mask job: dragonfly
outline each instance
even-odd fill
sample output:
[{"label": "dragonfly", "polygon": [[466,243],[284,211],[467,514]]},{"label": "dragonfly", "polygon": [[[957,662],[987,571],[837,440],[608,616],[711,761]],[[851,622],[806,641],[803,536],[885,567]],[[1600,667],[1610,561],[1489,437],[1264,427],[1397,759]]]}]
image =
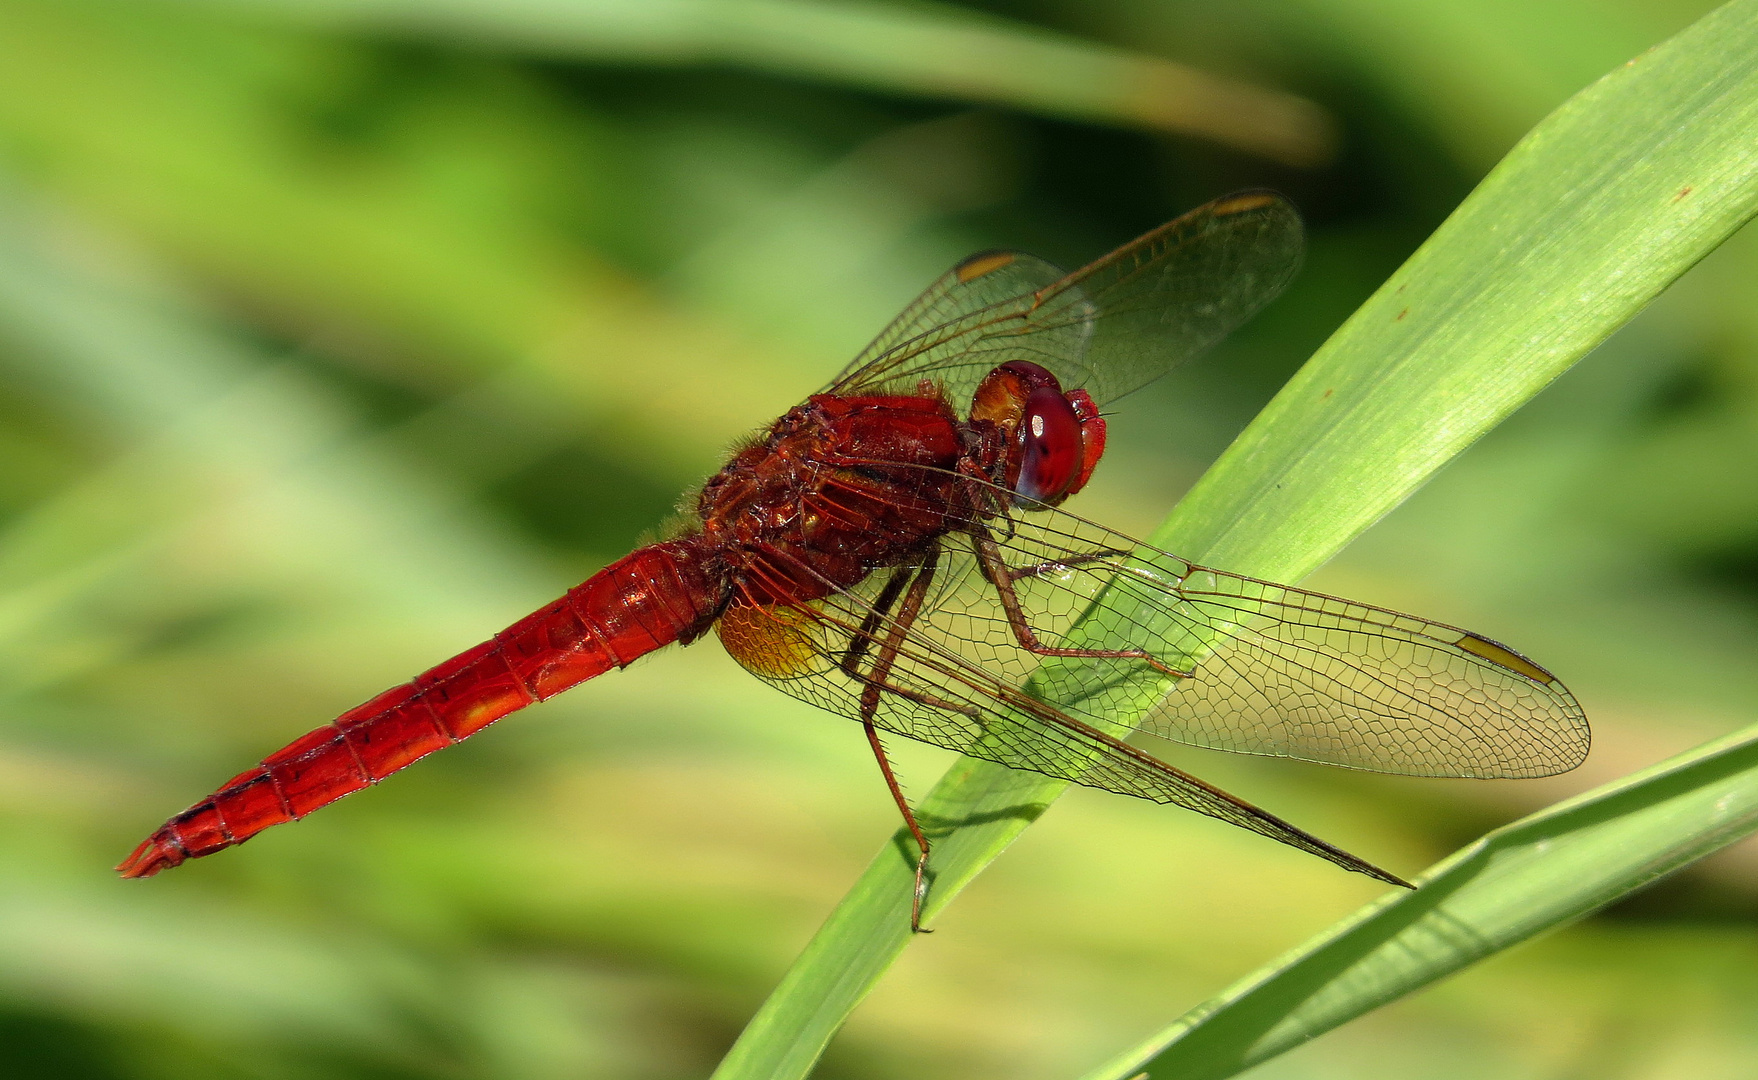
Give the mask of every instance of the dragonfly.
[{"label": "dragonfly", "polygon": [[116,869],[137,879],[222,850],[365,788],[517,711],[673,643],[688,644],[714,632],[737,663],[785,693],[860,723],[916,852],[911,927],[919,931],[933,845],[896,778],[883,738],[898,735],[1006,766],[1203,813],[1393,885],[1404,880],[1154,756],[1128,740],[1137,733],[1201,747],[1425,777],[1536,777],[1571,770],[1588,754],[1590,729],[1576,697],[1550,672],[1507,646],[1462,628],[1199,565],[1059,509],[1088,483],[1106,448],[1106,405],[1206,350],[1276,297],[1297,271],[1304,243],[1300,216],[1280,194],[1246,190],[1200,206],[1071,274],[1019,251],[988,251],[962,260],[917,298],[823,389],[735,448],[667,538],[640,548],[494,636],[299,738],[168,820]]}]

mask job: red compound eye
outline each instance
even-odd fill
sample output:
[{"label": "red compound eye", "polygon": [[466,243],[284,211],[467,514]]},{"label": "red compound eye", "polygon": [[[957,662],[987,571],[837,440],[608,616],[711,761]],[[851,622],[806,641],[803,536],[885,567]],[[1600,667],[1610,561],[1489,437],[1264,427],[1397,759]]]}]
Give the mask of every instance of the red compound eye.
[{"label": "red compound eye", "polygon": [[1015,492],[1027,498],[1047,503],[1055,503],[1068,493],[1083,468],[1085,453],[1080,420],[1071,404],[1054,386],[1046,385],[1033,390],[1026,399],[1018,430],[1020,460]]}]

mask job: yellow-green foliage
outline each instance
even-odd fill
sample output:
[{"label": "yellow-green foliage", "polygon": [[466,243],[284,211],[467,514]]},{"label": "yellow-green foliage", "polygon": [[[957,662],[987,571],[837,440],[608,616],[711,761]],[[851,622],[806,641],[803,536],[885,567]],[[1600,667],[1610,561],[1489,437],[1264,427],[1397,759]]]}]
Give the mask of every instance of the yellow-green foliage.
[{"label": "yellow-green foliage", "polygon": [[[944,843],[933,936],[908,942],[895,848],[865,867],[896,823],[858,728],[774,694],[705,642],[593,682],[308,820],[147,882],[119,882],[108,868],[164,817],[312,726],[507,624],[638,542],[733,441],[814,389],[927,280],[968,251],[1009,244],[1074,264],[1228,188],[1277,185],[1309,213],[1309,267],[1287,296],[1214,356],[1114,408],[1115,447],[1074,511],[1145,534],[1284,384],[1288,387],[1159,535],[1177,550],[1235,570],[1297,578],[1365,529],[1310,585],[1470,626],[1536,656],[1577,690],[1596,724],[1596,753],[1580,773],[1541,782],[1399,781],[1188,750],[1177,761],[1408,877],[1502,824],[1753,723],[1758,681],[1758,264],[1741,234],[1438,476],[1434,471],[1598,342],[1751,213],[1753,3],[1734,3],[1628,69],[1619,65],[1711,12],[1687,0],[1092,2],[950,5],[804,0],[0,0],[0,864],[0,1074],[36,1077],[664,1078],[708,1075],[780,982],[726,1075],[800,1075],[869,986],[816,1072],[823,1077],[1125,1077],[1170,1041],[1161,1076],[1226,1075],[1495,949],[1610,900],[1748,826],[1748,744],[1737,740],[1491,838],[1415,894],[1228,993],[1207,1025],[1164,1025],[1375,899],[1376,885],[1205,819],[1076,789],[1042,815],[998,815]],[[1758,862],[1739,846],[1611,909],[1259,1066],[1262,1077],[1744,1076],[1758,1050]],[[940,813],[1049,802],[1035,778],[959,765],[932,796]],[[907,783],[924,797],[950,760],[899,746]],[[853,884],[857,892],[791,977],[788,967]],[[1489,175],[1527,129],[1614,68]],[[1475,187],[1477,194],[1395,278],[1391,275]]]}]

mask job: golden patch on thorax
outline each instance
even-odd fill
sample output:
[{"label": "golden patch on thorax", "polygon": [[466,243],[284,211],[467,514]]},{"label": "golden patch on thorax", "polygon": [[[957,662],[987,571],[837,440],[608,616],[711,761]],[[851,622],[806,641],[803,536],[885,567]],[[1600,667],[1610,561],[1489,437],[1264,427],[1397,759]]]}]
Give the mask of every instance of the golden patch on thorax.
[{"label": "golden patch on thorax", "polygon": [[810,672],[816,652],[811,635],[815,619],[810,611],[798,607],[733,604],[716,623],[716,631],[726,651],[746,669],[761,677],[775,679],[792,677]]}]

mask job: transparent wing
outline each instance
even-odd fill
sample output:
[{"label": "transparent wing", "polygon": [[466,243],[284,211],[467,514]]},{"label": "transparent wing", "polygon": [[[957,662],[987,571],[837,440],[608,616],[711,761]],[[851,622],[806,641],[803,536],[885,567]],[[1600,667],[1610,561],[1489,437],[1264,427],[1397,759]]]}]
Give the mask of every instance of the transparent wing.
[{"label": "transparent wing", "polygon": [[1281,195],[1256,190],[1222,198],[1181,216],[1076,272],[1061,277],[1050,264],[1018,253],[990,252],[965,260],[923,294],[826,389],[831,393],[915,392],[922,379],[938,384],[956,408],[965,409],[978,383],[994,366],[1011,359],[1030,359],[1050,369],[1067,388],[1082,388],[1103,403],[1142,386],[1213,345],[1276,296],[1298,269],[1303,241],[1299,216]]},{"label": "transparent wing", "polygon": [[1053,286],[1068,277],[1067,272],[1043,259],[1018,251],[992,250],[971,255],[946,272],[911,303],[831,381],[830,388],[869,385],[859,374],[876,360],[913,341],[924,340],[932,331],[964,321],[967,317]]},{"label": "transparent wing", "polygon": [[[1384,881],[1403,886],[1403,880],[1103,732],[1036,696],[1032,688],[972,659],[966,641],[945,649],[930,634],[914,632],[898,615],[898,599],[929,566],[926,562],[876,573],[861,585],[808,605],[786,608],[731,608],[717,628],[728,649],[747,669],[793,697],[859,721],[868,716],[879,729],[999,764],[1206,814]],[[942,613],[963,589],[937,591]]]},{"label": "transparent wing", "polygon": [[1045,509],[998,519],[987,526],[1014,582],[1020,609],[1038,639],[1049,646],[1143,650],[1183,675],[1174,678],[1135,658],[1043,658],[1023,648],[987,577],[966,596],[950,597],[916,629],[924,635],[973,636],[973,615],[984,620],[989,663],[1030,679],[1068,712],[1094,718],[1144,713],[1139,730],[1178,742],[1234,752],[1281,756],[1366,770],[1428,777],[1534,777],[1572,770],[1588,753],[1589,729],[1578,701],[1554,676],[1518,653],[1464,629],[1356,602],[1203,567],[1061,511]]},{"label": "transparent wing", "polygon": [[1552,674],[1506,647],[1467,630],[1372,606],[1202,567],[1057,510],[1014,520],[1012,535],[997,542],[1017,580],[1021,608],[1040,640],[1066,647],[1143,649],[1182,677],[1169,677],[1139,660],[1129,659],[1013,657],[1004,662],[1016,670],[1027,667],[1046,695],[1078,715],[1134,715],[1146,707],[1138,729],[1159,737],[1220,750],[1287,757],[1373,771],[1432,777],[1534,777],[1572,770],[1588,753],[1589,729],[1578,701]]},{"label": "transparent wing", "polygon": [[[944,537],[931,592],[908,630],[912,649],[925,655],[956,657],[990,684],[1028,693],[1075,722],[1104,726],[1137,714],[1143,732],[1192,745],[1414,776],[1500,778],[1544,776],[1572,769],[1586,757],[1590,735],[1582,708],[1566,687],[1546,670],[1503,645],[1463,629],[1360,603],[1206,568],[1059,510],[1005,511],[1006,493],[992,490],[980,517],[951,520],[961,531]],[[1022,626],[1041,647],[1075,651],[1140,650],[1159,663],[1119,656],[1046,656],[1022,643]],[[856,589],[835,602],[873,608],[876,596]],[[1004,578],[1017,602],[1014,618],[995,580]],[[976,534],[991,538],[990,566],[984,567]]]}]

